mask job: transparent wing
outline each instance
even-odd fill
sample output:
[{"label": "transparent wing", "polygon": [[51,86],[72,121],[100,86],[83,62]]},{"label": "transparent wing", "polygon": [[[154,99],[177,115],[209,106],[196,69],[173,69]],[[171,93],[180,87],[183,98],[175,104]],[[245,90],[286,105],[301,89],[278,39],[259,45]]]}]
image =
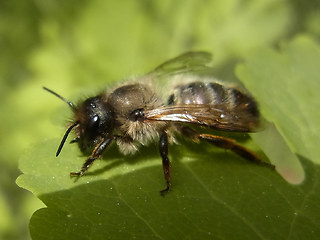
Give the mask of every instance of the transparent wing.
[{"label": "transparent wing", "polygon": [[209,127],[218,130],[237,132],[251,132],[256,131],[259,127],[259,117],[254,115],[249,112],[239,110],[235,109],[231,110],[226,109],[224,105],[219,106],[205,105],[191,105],[180,105],[163,107],[150,110],[146,111],[145,114],[146,121],[166,121],[187,123],[199,125]]},{"label": "transparent wing", "polygon": [[199,52],[187,52],[167,61],[161,64],[148,74],[150,77],[150,75],[154,77],[163,77],[171,75],[184,73],[189,72],[195,72],[204,71],[210,68],[206,65],[212,61],[212,56],[210,53],[202,51],[197,51]]}]

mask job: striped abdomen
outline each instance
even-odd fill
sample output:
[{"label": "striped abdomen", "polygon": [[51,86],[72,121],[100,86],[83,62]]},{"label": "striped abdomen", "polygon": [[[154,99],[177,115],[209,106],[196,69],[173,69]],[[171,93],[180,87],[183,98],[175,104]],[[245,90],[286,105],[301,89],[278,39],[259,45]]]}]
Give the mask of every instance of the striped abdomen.
[{"label": "striped abdomen", "polygon": [[217,82],[205,82],[198,81],[189,83],[177,85],[174,89],[168,100],[168,105],[195,104],[200,104],[211,105],[229,112],[239,113],[245,111],[245,114],[250,115],[256,118],[259,116],[259,111],[257,105],[255,101],[252,97],[247,94],[242,92],[237,89],[231,87],[225,86]]}]

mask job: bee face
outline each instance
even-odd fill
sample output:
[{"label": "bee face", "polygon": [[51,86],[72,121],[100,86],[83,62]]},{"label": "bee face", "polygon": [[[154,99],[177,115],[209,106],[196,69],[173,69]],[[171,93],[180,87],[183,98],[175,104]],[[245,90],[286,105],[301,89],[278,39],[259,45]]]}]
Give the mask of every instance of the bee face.
[{"label": "bee face", "polygon": [[112,134],[114,127],[114,114],[108,105],[103,99],[102,97],[98,96],[96,97],[89,98],[82,103],[75,111],[75,122],[79,123],[76,129],[76,133],[78,141],[79,146],[82,152],[86,152],[91,149],[98,144],[104,138]]},{"label": "bee face", "polygon": [[[129,83],[117,88],[109,94],[105,93],[89,98],[76,107],[70,102],[51,90],[44,88],[68,104],[74,111],[74,122],[67,130],[60,144],[56,155],[58,156],[70,132],[74,129],[77,137],[71,142],[78,142],[80,149],[84,152],[92,152],[83,165],[80,171],[70,173],[71,176],[82,176],[97,158],[101,156],[113,140],[124,154],[133,153],[142,145],[146,145],[151,141],[159,141],[159,150],[162,160],[164,175],[167,187],[160,193],[167,193],[171,185],[170,163],[168,155],[168,146],[170,142],[174,142],[174,134],[180,134],[196,142],[205,141],[218,147],[228,149],[244,158],[269,167],[274,168],[272,164],[262,162],[257,155],[238,144],[232,139],[214,135],[199,133],[191,127],[197,125],[222,131],[241,132],[248,132],[255,131],[259,125],[259,111],[256,103],[250,95],[233,87],[229,87],[215,81],[210,81],[200,75],[196,75],[192,71],[207,70],[206,64],[211,60],[211,54],[204,52],[190,52],[181,55],[162,64],[153,71]],[[171,89],[165,89],[166,97],[162,97],[152,87],[151,82],[168,77],[173,82],[177,76],[181,81]]]}]

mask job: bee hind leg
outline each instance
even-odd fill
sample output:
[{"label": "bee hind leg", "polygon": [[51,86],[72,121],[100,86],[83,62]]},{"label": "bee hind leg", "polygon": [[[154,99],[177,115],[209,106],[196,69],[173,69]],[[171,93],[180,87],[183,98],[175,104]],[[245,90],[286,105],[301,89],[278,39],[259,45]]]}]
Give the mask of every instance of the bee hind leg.
[{"label": "bee hind leg", "polygon": [[220,148],[222,148],[227,149],[248,160],[256,163],[260,165],[268,167],[275,170],[275,166],[273,164],[262,161],[256,154],[244,147],[236,143],[234,139],[214,135],[208,134],[201,134],[190,128],[189,127],[181,126],[182,127],[178,127],[178,129],[183,135],[188,137],[197,142],[201,141],[199,140],[204,140]]}]

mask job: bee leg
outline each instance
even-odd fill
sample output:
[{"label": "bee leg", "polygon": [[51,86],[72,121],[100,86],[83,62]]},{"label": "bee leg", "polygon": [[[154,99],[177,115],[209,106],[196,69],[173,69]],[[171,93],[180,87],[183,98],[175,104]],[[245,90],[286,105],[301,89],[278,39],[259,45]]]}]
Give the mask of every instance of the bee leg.
[{"label": "bee leg", "polygon": [[160,193],[163,197],[169,190],[171,185],[170,181],[171,179],[170,161],[168,157],[168,137],[166,132],[164,131],[163,131],[160,136],[159,145],[159,149],[161,157],[162,157],[162,161],[164,176],[166,183],[166,188],[160,191]]},{"label": "bee leg", "polygon": [[272,169],[276,169],[274,165],[263,161],[254,153],[242,146],[238,144],[232,139],[219,136],[212,135],[206,134],[199,134],[199,139],[201,139],[205,140],[210,143],[215,145],[216,146],[221,148],[228,149],[240,156],[248,160],[264,166],[268,167]]},{"label": "bee leg", "polygon": [[100,157],[105,149],[109,146],[111,142],[114,138],[106,138],[108,139],[104,139],[100,144],[96,146],[90,157],[86,160],[82,167],[80,172],[72,172],[71,171],[70,176],[83,176],[84,174],[93,163],[96,159]]},{"label": "bee leg", "polygon": [[276,169],[274,165],[263,161],[254,153],[242,146],[236,143],[235,140],[229,138],[208,134],[201,134],[188,127],[183,127],[178,128],[182,134],[188,137],[189,137],[195,141],[204,140],[218,147],[230,150],[243,158],[261,165],[268,167],[272,169]]}]

